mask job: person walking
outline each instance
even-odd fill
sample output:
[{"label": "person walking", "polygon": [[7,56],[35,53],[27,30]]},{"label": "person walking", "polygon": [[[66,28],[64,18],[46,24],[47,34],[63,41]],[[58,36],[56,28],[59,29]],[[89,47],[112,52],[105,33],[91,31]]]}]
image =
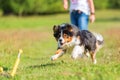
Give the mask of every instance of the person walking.
[{"label": "person walking", "polygon": [[[89,20],[92,24],[95,20],[95,11],[94,4],[93,0],[70,0],[70,10],[69,8],[70,12],[70,18],[71,24],[73,24],[77,26],[80,30],[88,30],[88,26]],[[65,10],[69,9],[68,8],[68,0],[63,0],[63,5]]]}]

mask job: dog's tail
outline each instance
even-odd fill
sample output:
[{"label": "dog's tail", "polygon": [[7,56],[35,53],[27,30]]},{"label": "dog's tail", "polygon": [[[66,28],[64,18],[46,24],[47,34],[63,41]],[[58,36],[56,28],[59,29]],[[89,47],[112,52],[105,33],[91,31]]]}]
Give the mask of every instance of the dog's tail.
[{"label": "dog's tail", "polygon": [[103,46],[104,40],[102,35],[98,33],[93,32],[94,37],[95,36],[97,40],[97,44],[99,47],[100,48]]}]

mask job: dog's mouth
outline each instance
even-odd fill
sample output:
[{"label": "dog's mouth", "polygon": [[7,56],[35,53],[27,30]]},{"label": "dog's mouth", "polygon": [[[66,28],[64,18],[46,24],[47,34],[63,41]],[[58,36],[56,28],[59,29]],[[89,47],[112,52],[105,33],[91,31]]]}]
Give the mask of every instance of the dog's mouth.
[{"label": "dog's mouth", "polygon": [[64,43],[60,42],[61,47]]}]

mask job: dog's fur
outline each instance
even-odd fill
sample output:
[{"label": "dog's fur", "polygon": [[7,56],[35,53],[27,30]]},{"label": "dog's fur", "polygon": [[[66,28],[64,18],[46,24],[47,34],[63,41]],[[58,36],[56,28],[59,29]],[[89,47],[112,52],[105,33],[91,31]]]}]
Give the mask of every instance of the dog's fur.
[{"label": "dog's fur", "polygon": [[70,47],[71,49],[72,47],[71,56],[73,59],[77,59],[78,57],[82,57],[83,53],[87,55],[87,57],[90,53],[92,60],[95,65],[97,61],[96,60],[96,52],[102,47],[104,39],[103,41],[103,39],[102,35],[95,33],[91,33],[91,32],[87,30],[83,30],[81,31],[74,25],[66,23],[56,26],[55,24],[53,28],[54,34],[54,36],[58,43],[58,47],[56,53],[56,54],[51,57],[51,60],[54,60],[61,56],[67,51],[69,51]]}]

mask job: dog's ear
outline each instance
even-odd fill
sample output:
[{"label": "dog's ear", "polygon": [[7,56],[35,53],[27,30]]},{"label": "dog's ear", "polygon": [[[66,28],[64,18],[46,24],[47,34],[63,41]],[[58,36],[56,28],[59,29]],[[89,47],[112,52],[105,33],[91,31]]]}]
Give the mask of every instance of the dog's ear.
[{"label": "dog's ear", "polygon": [[68,24],[66,24],[67,31],[68,29],[70,32],[74,32],[73,31],[72,25]]},{"label": "dog's ear", "polygon": [[54,33],[55,32],[58,31],[59,26],[54,25],[53,28]]},{"label": "dog's ear", "polygon": [[53,27],[53,31],[54,33],[53,34],[56,40],[58,41],[58,35],[59,27],[61,26],[58,26],[54,25]]}]

